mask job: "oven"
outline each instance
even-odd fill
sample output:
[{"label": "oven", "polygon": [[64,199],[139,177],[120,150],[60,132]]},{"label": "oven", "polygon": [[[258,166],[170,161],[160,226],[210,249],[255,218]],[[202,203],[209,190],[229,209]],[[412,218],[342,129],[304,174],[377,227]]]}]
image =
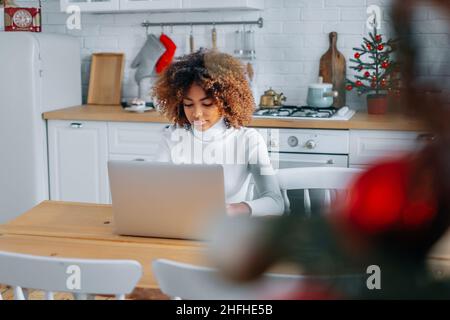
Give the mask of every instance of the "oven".
[{"label": "oven", "polygon": [[330,130],[308,129],[275,129],[266,129],[260,130],[266,140],[268,145],[268,149],[274,168],[314,167],[321,166],[327,166],[348,167],[349,143],[349,130]]},{"label": "oven", "polygon": [[[267,142],[269,154],[274,169],[283,168],[330,166],[335,167],[348,167],[349,163],[349,130],[297,129],[275,129],[265,129],[259,130]],[[291,211],[300,214],[305,214],[303,205],[304,195],[303,190],[293,190],[288,192],[288,196],[291,203]],[[321,201],[318,199],[323,199],[323,191],[319,190],[311,190],[311,195],[312,211],[320,211]]]}]

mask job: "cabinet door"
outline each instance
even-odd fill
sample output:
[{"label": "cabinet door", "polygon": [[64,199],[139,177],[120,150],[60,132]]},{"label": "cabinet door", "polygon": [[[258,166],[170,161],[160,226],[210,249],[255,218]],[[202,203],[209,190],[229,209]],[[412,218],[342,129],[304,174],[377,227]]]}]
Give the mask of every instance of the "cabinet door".
[{"label": "cabinet door", "polygon": [[107,142],[107,124],[104,122],[82,121],[57,121],[49,120],[48,124],[50,184],[50,198],[54,200],[99,203],[108,203],[109,193],[107,174],[108,147]]},{"label": "cabinet door", "polygon": [[182,8],[182,0],[120,0],[120,10],[174,10]]},{"label": "cabinet door", "polygon": [[66,12],[67,8],[71,13],[70,6],[78,6],[81,12],[104,12],[119,11],[119,0],[60,0],[60,7],[61,11]]},{"label": "cabinet door", "polygon": [[158,155],[161,140],[164,128],[167,127],[167,124],[157,123],[138,123],[116,122],[108,122],[109,150],[110,154],[117,154],[136,155],[136,159],[144,155],[146,160],[155,160]]},{"label": "cabinet door", "polygon": [[421,145],[420,139],[422,135],[416,132],[390,131],[366,130],[350,130],[350,165],[367,165],[382,159],[394,158],[411,151],[418,149]]},{"label": "cabinet door", "polygon": [[202,10],[217,9],[230,9],[253,10],[260,10],[264,9],[264,0],[229,0],[225,1],[221,0],[183,0],[183,8],[186,9]]}]

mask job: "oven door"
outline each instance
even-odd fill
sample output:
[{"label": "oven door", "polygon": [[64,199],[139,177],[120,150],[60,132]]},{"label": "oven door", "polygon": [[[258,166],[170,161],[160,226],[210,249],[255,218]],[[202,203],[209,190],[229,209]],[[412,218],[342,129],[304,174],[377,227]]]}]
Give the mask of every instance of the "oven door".
[{"label": "oven door", "polygon": [[337,155],[317,154],[295,153],[285,153],[271,152],[270,155],[272,166],[276,169],[286,168],[307,167],[348,167],[348,155]]},{"label": "oven door", "polygon": [[[305,167],[348,167],[348,155],[342,155],[317,154],[295,153],[278,153],[272,152],[270,155],[271,161],[274,169]],[[311,203],[311,212],[307,212],[304,203],[305,195],[304,190],[289,190],[287,193],[290,204],[290,212],[295,215],[308,216],[321,213],[323,210],[323,200],[325,196],[325,192],[322,190],[309,190],[309,195]]]}]

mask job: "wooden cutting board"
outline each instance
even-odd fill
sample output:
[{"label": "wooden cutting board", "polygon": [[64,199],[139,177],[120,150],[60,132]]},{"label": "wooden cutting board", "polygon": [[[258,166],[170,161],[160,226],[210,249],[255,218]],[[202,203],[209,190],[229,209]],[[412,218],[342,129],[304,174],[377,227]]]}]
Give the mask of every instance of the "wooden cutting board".
[{"label": "wooden cutting board", "polygon": [[330,42],[330,46],[327,52],[321,57],[320,62],[319,76],[323,77],[323,83],[333,83],[333,90],[338,91],[338,97],[334,99],[333,107],[340,108],[346,104],[346,92],[345,88],[346,70],[346,61],[344,56],[338,51],[337,46],[337,33],[332,31],[329,35]]},{"label": "wooden cutting board", "polygon": [[87,104],[104,105],[120,105],[121,101],[121,87],[124,69],[124,53],[96,53],[92,55]]}]

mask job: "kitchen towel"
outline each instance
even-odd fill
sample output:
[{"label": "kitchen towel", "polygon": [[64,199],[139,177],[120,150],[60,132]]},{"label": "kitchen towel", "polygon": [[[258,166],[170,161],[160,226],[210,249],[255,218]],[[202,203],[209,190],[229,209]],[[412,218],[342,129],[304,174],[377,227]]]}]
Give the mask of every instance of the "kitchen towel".
[{"label": "kitchen towel", "polygon": [[167,66],[169,66],[173,59],[177,48],[175,44],[167,35],[163,34],[161,34],[160,38],[160,42],[165,46],[166,50],[162,56],[161,56],[156,65],[156,72],[159,73],[163,72]]},{"label": "kitchen towel", "polygon": [[166,50],[165,46],[161,42],[155,35],[151,34],[147,36],[147,40],[142,48],[131,64],[131,68],[137,68],[135,75],[135,81],[139,84],[143,78],[150,77],[157,62]]}]

